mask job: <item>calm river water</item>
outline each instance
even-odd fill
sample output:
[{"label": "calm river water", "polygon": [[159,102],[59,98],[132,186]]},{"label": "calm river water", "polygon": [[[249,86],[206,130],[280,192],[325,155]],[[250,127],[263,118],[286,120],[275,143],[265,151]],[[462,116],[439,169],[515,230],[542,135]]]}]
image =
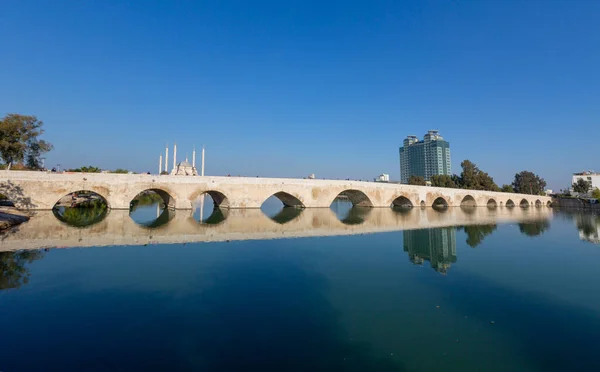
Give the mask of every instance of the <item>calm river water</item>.
[{"label": "calm river water", "polygon": [[0,236],[0,371],[535,371],[600,371],[600,239],[600,217],[588,213],[556,211],[546,208],[515,209],[382,210],[359,210],[339,201],[329,210],[296,210],[265,207],[264,211],[214,211],[206,205],[193,213],[162,211],[158,205],[136,206],[132,212],[103,210],[43,212],[13,232]]}]

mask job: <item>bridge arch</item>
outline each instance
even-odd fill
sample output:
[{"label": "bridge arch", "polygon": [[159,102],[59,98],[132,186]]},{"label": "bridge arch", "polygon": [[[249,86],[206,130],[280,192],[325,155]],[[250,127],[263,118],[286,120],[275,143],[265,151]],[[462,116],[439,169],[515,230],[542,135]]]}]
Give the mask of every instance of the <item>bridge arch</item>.
[{"label": "bridge arch", "polygon": [[551,207],[552,205],[552,201],[548,200],[546,204],[547,207]]},{"label": "bridge arch", "polygon": [[542,203],[539,199],[535,201],[535,207],[538,208],[542,207]]},{"label": "bridge arch", "polygon": [[191,194],[188,199],[193,204],[203,195],[208,195],[212,200],[214,207],[225,208],[229,208],[230,202],[228,198],[222,191],[215,189],[204,189],[202,190],[198,190]]},{"label": "bridge arch", "polygon": [[522,208],[528,208],[530,205],[529,201],[526,201],[528,200],[524,198],[520,201],[519,206]]},{"label": "bridge arch", "polygon": [[466,195],[462,200],[460,204],[461,207],[476,207],[477,205],[477,204],[473,196],[469,195]]},{"label": "bridge arch", "polygon": [[[487,203],[487,207],[490,209],[493,209],[498,207],[498,205],[495,199],[491,198],[490,198]],[[500,202],[500,205],[502,205],[502,202]]]},{"label": "bridge arch", "polygon": [[397,197],[392,201],[392,207],[407,208],[411,208],[413,207],[413,203],[405,196],[402,195]]},{"label": "bridge arch", "polygon": [[279,191],[270,196],[270,197],[274,197],[278,199],[283,203],[284,207],[306,208],[303,202],[297,197],[286,192],[280,191]]},{"label": "bridge arch", "polygon": [[334,200],[341,197],[346,198],[351,202],[353,206],[360,207],[373,207],[373,204],[369,197],[363,192],[359,190],[353,189],[348,189],[339,193]]},{"label": "bridge arch", "polygon": [[508,208],[513,208],[515,207],[515,203],[510,199],[509,198],[506,202],[505,206]]},{"label": "bridge arch", "polygon": [[175,209],[176,205],[175,204],[175,199],[168,191],[158,188],[149,188],[141,191],[136,194],[129,202],[129,207],[131,208],[136,204],[136,200],[138,200],[146,195],[152,198],[152,194],[156,195],[159,197],[166,208]]},{"label": "bridge arch", "polygon": [[61,207],[87,206],[91,204],[98,204],[103,203],[107,209],[111,207],[107,197],[92,188],[90,189],[84,189],[71,191],[60,198],[55,202],[52,208]]},{"label": "bridge arch", "polygon": [[432,207],[438,209],[446,209],[450,206],[449,205],[445,198],[444,198],[440,196],[435,199],[432,204]]}]

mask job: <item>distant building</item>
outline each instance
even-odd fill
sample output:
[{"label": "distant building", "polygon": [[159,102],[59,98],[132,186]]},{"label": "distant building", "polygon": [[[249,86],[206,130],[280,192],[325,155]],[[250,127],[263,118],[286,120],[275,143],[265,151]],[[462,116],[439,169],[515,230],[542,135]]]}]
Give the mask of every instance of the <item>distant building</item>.
[{"label": "distant building", "polygon": [[383,173],[374,179],[375,182],[389,182],[390,180],[389,174],[385,174]]},{"label": "distant building", "polygon": [[316,174],[312,173],[308,175],[308,179],[315,179],[315,175]]},{"label": "distant building", "polygon": [[436,175],[451,175],[450,145],[439,133],[437,130],[429,130],[421,142],[416,136],[411,135],[404,140],[403,145],[399,150],[400,160],[400,165],[401,183],[407,184],[410,176],[421,176],[428,182],[431,176]]},{"label": "distant building", "polygon": [[589,182],[591,185],[590,191],[594,190],[596,188],[600,188],[600,173],[594,173],[594,172],[590,170],[591,171],[584,171],[580,173],[574,173],[572,177],[572,183],[570,184],[575,184],[580,179],[584,179],[584,180]]}]

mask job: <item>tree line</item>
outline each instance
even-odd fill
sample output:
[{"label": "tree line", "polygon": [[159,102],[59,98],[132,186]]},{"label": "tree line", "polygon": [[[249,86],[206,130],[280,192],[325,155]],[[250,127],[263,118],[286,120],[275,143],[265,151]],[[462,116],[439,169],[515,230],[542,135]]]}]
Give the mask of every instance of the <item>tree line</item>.
[{"label": "tree line", "polygon": [[[430,177],[431,186],[440,187],[503,192],[537,195],[543,195],[546,184],[545,180],[532,172],[528,171],[522,171],[516,174],[511,184],[505,184],[500,187],[496,184],[491,176],[477,167],[477,165],[469,160],[464,160],[461,164],[462,172],[458,175],[435,175]],[[408,183],[411,185],[419,185],[424,186],[427,184],[424,178],[420,176],[410,176]]]}]

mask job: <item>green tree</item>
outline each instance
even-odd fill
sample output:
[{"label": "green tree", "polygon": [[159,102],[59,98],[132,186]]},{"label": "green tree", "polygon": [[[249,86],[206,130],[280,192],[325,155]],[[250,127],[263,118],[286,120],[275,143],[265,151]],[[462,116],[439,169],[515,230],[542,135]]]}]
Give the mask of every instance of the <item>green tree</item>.
[{"label": "green tree", "polygon": [[574,191],[580,194],[584,194],[588,192],[589,191],[591,187],[591,183],[586,180],[582,178],[579,178],[572,186]]},{"label": "green tree", "polygon": [[441,187],[453,188],[457,188],[457,186],[452,178],[452,176],[446,175],[432,175],[430,179],[432,186]]},{"label": "green tree", "polygon": [[546,186],[546,183],[544,179],[533,173],[528,171],[523,171],[516,174],[512,185],[516,193],[539,195],[543,193]]},{"label": "green tree", "polygon": [[600,190],[599,188],[595,188],[592,193],[592,197],[595,198],[599,201],[600,201]]},{"label": "green tree", "polygon": [[468,189],[476,190],[499,191],[499,187],[494,182],[492,177],[488,175],[488,173],[481,171],[475,164],[468,160],[464,160],[461,164],[462,170],[460,177],[461,188]]},{"label": "green tree", "polygon": [[93,166],[83,166],[79,168],[72,169],[66,170],[69,172],[74,172],[93,173],[100,173],[101,171],[101,169],[97,167]]},{"label": "green tree", "polygon": [[9,170],[14,163],[26,160],[28,166],[34,169],[40,168],[40,156],[54,148],[51,144],[38,138],[45,132],[42,128],[43,122],[39,120],[34,116],[15,114],[9,114],[0,120],[0,155],[6,164]]},{"label": "green tree", "polygon": [[514,190],[512,185],[508,184],[503,184],[500,190],[501,192],[510,193],[514,193]]},{"label": "green tree", "polygon": [[116,169],[113,173],[120,174],[128,174],[129,172],[128,170],[120,168]]},{"label": "green tree", "polygon": [[414,185],[425,186],[426,184],[426,182],[422,176],[419,176],[411,175],[408,182],[409,185]]}]

